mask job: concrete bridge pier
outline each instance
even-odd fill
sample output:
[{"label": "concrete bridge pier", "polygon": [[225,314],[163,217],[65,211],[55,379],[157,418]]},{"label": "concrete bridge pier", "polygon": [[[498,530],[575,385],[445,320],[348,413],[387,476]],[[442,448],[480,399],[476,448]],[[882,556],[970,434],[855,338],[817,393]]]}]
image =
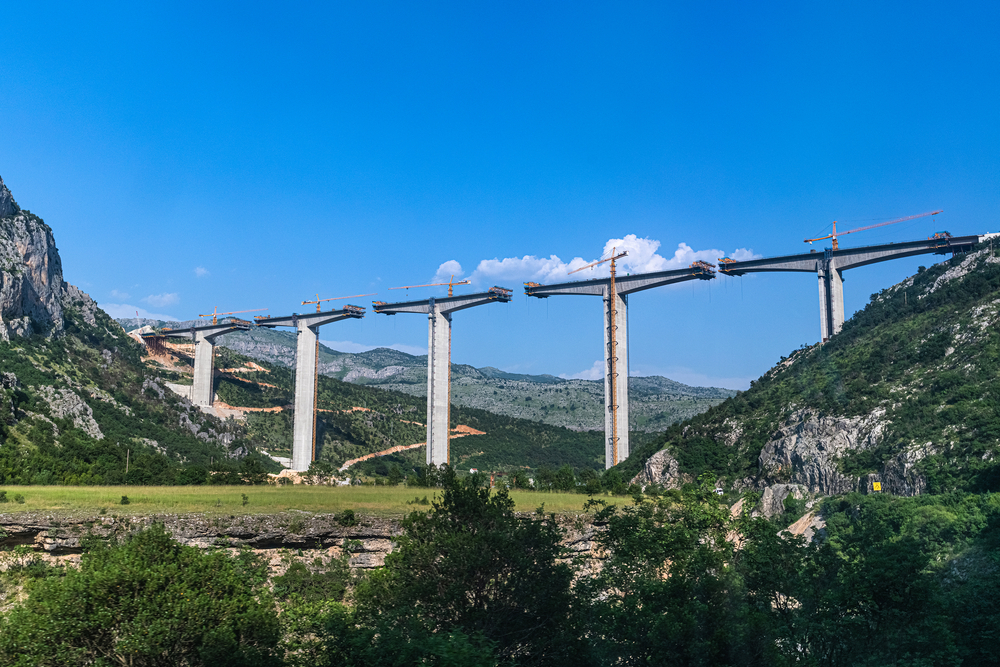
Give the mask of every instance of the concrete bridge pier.
[{"label": "concrete bridge pier", "polygon": [[315,458],[315,416],[318,373],[318,327],[299,326],[297,332],[296,370],[295,385],[295,404],[293,418],[292,470],[304,472]]},{"label": "concrete bridge pier", "polygon": [[821,341],[826,342],[834,335],[840,332],[845,320],[843,284],[843,275],[841,270],[836,267],[833,259],[822,263],[817,270],[819,289],[821,329]]},{"label": "concrete bridge pier", "polygon": [[[610,277],[545,285],[532,282],[524,283],[525,294],[538,298],[560,295],[578,295],[601,296],[603,300],[604,359],[605,365],[605,464],[608,469],[629,457],[630,452],[628,383],[629,371],[627,311],[629,294],[649,289],[696,279],[705,280],[713,279],[715,274],[710,264],[696,262],[686,269],[617,276],[612,292]],[[611,317],[612,298],[616,299],[614,322]],[[617,374],[612,382],[612,358]]]},{"label": "concrete bridge pier", "polygon": [[195,344],[193,382],[189,397],[193,404],[202,407],[209,407],[213,404],[214,390],[213,382],[214,376],[214,350],[215,340],[224,334],[239,330],[247,330],[252,326],[250,322],[234,318],[222,323],[176,330],[164,329],[159,335],[171,338],[179,338],[192,340]]},{"label": "concrete bridge pier", "polygon": [[262,318],[257,321],[258,326],[273,328],[279,326],[290,326],[297,329],[295,390],[293,424],[292,461],[290,469],[301,472],[307,470],[315,459],[317,383],[318,379],[318,332],[320,326],[346,319],[359,319],[364,317],[365,308],[349,305],[337,310],[301,315],[295,314],[284,317]]},{"label": "concrete bridge pier", "polygon": [[428,316],[429,324],[428,329],[427,430],[426,464],[440,465],[450,461],[450,397],[451,315],[445,312],[441,312],[433,297],[430,301],[431,308]]},{"label": "concrete bridge pier", "polygon": [[217,335],[209,336],[197,332],[195,340],[195,346],[193,380],[190,397],[191,401],[197,406],[212,406],[214,393],[213,373],[214,369],[214,343]]},{"label": "concrete bridge pier", "polygon": [[511,301],[511,290],[500,287],[493,287],[486,292],[467,295],[432,298],[426,300],[391,303],[377,301],[373,303],[375,312],[390,315],[401,313],[419,313],[428,315],[427,426],[426,463],[437,466],[450,463],[450,385],[452,313],[461,310],[494,302],[505,303]]},{"label": "concrete bridge pier", "polygon": [[[617,294],[611,295],[606,292],[603,298],[604,308],[604,350],[605,372],[604,382],[605,412],[605,450],[606,462],[615,465],[629,457],[629,411],[628,388],[629,367],[628,354],[627,295]],[[616,298],[615,319],[611,322],[610,309],[610,298]],[[612,393],[612,357],[615,361],[616,376]],[[618,415],[616,422],[612,423],[614,414]],[[612,345],[612,330],[614,334],[614,345]]]}]

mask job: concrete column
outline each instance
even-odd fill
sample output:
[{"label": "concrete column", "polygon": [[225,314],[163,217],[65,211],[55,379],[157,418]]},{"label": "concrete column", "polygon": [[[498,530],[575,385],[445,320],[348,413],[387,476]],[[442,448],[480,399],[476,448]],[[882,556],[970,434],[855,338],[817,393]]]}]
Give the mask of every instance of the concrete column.
[{"label": "concrete column", "polygon": [[834,261],[831,259],[823,263],[818,272],[821,325],[821,341],[825,342],[841,330],[845,320],[843,293],[843,279],[842,272],[836,268]]},{"label": "concrete column", "polygon": [[292,461],[291,470],[304,471],[308,469],[313,459],[313,452],[315,429],[316,383],[316,372],[318,327],[311,327],[298,323],[297,328],[297,340],[294,419],[293,427]]},{"label": "concrete column", "polygon": [[821,342],[826,342],[829,338],[831,334],[829,300],[828,269],[821,267],[817,270],[819,293],[819,305],[821,332]]},{"label": "concrete column", "polygon": [[831,260],[829,271],[828,269],[829,278],[830,326],[831,336],[840,332],[843,326],[845,320],[843,286],[843,278],[842,273]]},{"label": "concrete column", "polygon": [[450,462],[449,436],[450,432],[450,388],[451,314],[439,312],[439,308],[431,298],[429,318],[428,360],[427,415],[427,437],[426,460],[427,464],[436,466]]},{"label": "concrete column", "polygon": [[[604,338],[605,360],[605,453],[606,470],[629,457],[628,356],[627,297],[616,294],[612,297],[616,299],[616,316],[613,324],[610,320],[610,297],[606,294],[604,298]],[[615,445],[612,439],[612,399],[610,369],[611,355],[616,356],[617,380],[615,390],[615,400],[617,404],[617,458],[615,454]],[[615,350],[611,348],[611,327],[615,326]]]},{"label": "concrete column", "polygon": [[195,346],[193,383],[191,391],[191,399],[194,404],[200,406],[212,406],[214,393],[213,378],[214,337],[207,337],[198,332],[195,336]]}]

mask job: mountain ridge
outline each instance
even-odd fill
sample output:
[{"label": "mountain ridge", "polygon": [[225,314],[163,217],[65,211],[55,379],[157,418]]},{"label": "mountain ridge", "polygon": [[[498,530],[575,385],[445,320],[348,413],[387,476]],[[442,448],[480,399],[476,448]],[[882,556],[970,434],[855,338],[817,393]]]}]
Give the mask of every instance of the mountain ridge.
[{"label": "mountain ridge", "polygon": [[[567,379],[547,374],[535,375],[511,373],[492,367],[477,368],[470,365],[452,363],[452,402],[462,406],[482,409],[505,415],[578,430],[602,430],[604,426],[603,381]],[[318,366],[320,374],[356,384],[361,384],[426,397],[426,355],[413,355],[389,348],[380,348],[358,353],[339,352],[321,343]],[[654,432],[696,414],[735,394],[734,390],[710,387],[692,387],[661,376],[629,377],[631,431]],[[295,363],[295,333],[287,331],[254,329],[220,336],[218,344],[251,358],[293,368]],[[144,326],[184,328],[207,322],[203,320],[171,322],[141,318],[122,318],[117,321],[128,330]]]}]

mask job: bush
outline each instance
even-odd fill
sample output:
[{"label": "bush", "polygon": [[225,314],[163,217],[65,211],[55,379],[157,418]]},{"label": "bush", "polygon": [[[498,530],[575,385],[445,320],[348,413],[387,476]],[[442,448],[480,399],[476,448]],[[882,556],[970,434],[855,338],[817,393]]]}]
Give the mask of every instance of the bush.
[{"label": "bush", "polygon": [[130,504],[130,501],[127,495],[122,495],[120,502],[121,505],[126,505]]},{"label": "bush", "polygon": [[233,557],[221,552],[208,552],[175,543],[160,524],[111,546],[98,545],[83,556],[80,569],[68,569],[63,576],[46,578],[31,587],[28,599],[0,621],[0,664],[37,665],[81,665],[85,664],[263,666],[282,664],[277,652],[279,628],[274,604],[265,586],[267,566],[249,553]]}]

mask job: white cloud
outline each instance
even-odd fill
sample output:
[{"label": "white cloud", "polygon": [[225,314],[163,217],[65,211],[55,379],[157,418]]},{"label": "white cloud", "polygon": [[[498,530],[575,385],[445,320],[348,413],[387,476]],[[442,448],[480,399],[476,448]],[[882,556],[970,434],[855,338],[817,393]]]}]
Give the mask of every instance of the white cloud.
[{"label": "white cloud", "polygon": [[118,289],[111,289],[110,294],[113,298],[121,300],[127,300],[131,298],[129,293],[117,290]]},{"label": "white cloud", "polygon": [[591,368],[574,374],[561,374],[559,377],[566,379],[599,380],[603,379],[605,375],[604,360],[596,360]]},{"label": "white cloud", "polygon": [[179,303],[179,297],[177,293],[165,293],[161,294],[148,295],[140,300],[154,307],[158,308],[173,305]]},{"label": "white cloud", "polygon": [[448,260],[440,265],[431,282],[436,283],[448,282],[452,277],[459,278],[464,274],[464,272],[459,262],[455,260]]},{"label": "white cloud", "polygon": [[113,318],[135,318],[138,312],[138,317],[142,318],[169,321],[179,321],[177,318],[171,315],[151,313],[142,308],[127,304],[120,304],[109,303],[105,304],[99,304],[102,309]]},{"label": "white cloud", "polygon": [[[609,276],[609,262],[570,276],[569,272],[586,265],[591,262],[577,257],[567,262],[554,255],[545,258],[526,255],[522,257],[482,260],[470,277],[474,283],[483,284],[497,282],[538,282],[544,284]],[[704,261],[714,264],[727,253],[717,249],[695,250],[683,242],[679,243],[672,256],[664,257],[657,252],[661,245],[660,241],[629,234],[623,238],[607,240],[602,257],[610,257],[613,250],[617,254],[624,251],[629,254],[617,262],[620,271],[626,273],[638,273],[663,271],[687,267],[694,261]],[[732,259],[745,260],[761,257],[750,249],[740,248],[729,254]]]},{"label": "white cloud", "polygon": [[201,278],[210,275],[210,272],[205,268],[201,266],[197,266],[193,271],[197,278]]},{"label": "white cloud", "polygon": [[422,347],[402,344],[378,345],[370,345],[362,344],[351,341],[340,341],[320,340],[322,344],[336,351],[348,353],[359,353],[375,349],[379,347],[385,347],[416,356],[427,355],[427,349]]}]

